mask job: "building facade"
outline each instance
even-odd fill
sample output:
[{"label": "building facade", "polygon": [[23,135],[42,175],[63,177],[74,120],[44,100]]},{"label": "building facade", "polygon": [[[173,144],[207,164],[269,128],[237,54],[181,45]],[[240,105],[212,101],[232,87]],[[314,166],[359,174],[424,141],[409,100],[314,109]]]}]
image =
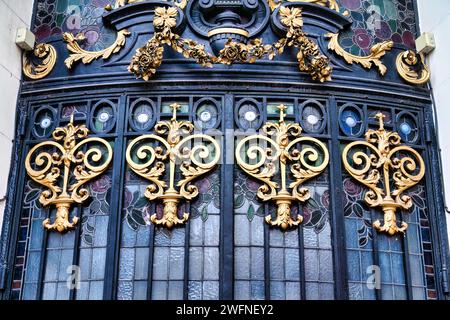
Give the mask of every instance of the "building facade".
[{"label": "building facade", "polygon": [[[1,57],[5,112],[0,123],[0,136],[5,152],[1,155],[4,216],[0,247],[0,294],[3,299],[41,300],[130,299],[261,299],[314,300],[318,299],[423,300],[448,298],[448,242],[446,222],[446,161],[445,99],[448,85],[445,32],[450,10],[447,3],[431,5],[412,0],[315,0],[301,1],[243,0],[184,0],[178,1],[134,0],[37,0],[33,2],[0,0],[7,16]],[[14,43],[15,30],[25,25],[36,35],[36,49],[22,54]],[[415,40],[424,31],[435,33],[437,49],[428,57],[416,50]]]}]

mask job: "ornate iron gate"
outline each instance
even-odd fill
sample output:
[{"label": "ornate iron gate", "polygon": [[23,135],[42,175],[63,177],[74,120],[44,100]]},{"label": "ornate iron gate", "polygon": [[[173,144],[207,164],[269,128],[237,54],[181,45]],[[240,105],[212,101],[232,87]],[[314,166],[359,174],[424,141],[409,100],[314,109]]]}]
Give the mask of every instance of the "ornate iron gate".
[{"label": "ornate iron gate", "polygon": [[[51,77],[35,82],[25,81],[18,109],[18,124],[5,225],[2,237],[4,299],[397,299],[443,299],[446,292],[447,256],[445,228],[428,89],[406,85],[397,74],[387,73],[386,77],[358,66],[349,67],[326,49],[324,31],[331,33],[341,30],[348,21],[345,15],[318,4],[294,3],[289,7],[303,9],[304,30],[318,44],[309,58],[300,45],[295,47],[306,60],[302,74],[297,71],[299,61],[291,62],[297,54],[287,47],[285,60],[214,66],[212,70],[200,71],[198,66],[173,52],[166,51],[160,71],[148,82],[133,79],[124,69],[134,54],[155,33],[151,22],[157,6],[175,10],[171,30],[200,42],[210,36],[210,49],[223,59],[232,57],[218,51],[226,45],[229,31],[208,32],[205,17],[211,20],[216,11],[200,7],[196,0],[185,8],[186,20],[178,19],[184,13],[168,2],[142,1],[112,10],[103,18],[118,30],[129,29],[123,52],[106,62],[99,60],[75,70],[70,76],[59,59]],[[302,128],[301,136],[321,142],[329,155],[329,163],[318,175],[302,183],[311,195],[302,201],[289,201],[291,218],[302,223],[286,230],[268,225],[266,216],[276,219],[278,202],[261,201],[258,195],[262,182],[247,174],[236,161],[236,146],[247,137],[259,133],[266,122],[297,124]],[[135,167],[131,170],[127,149],[138,138],[144,135],[166,136],[156,124],[173,120],[192,123],[191,134],[212,136],[221,151],[219,165],[209,168],[194,184],[198,189],[198,197],[177,201],[178,218],[182,220],[185,212],[190,214],[186,223],[172,228],[154,225],[152,215],[161,220],[165,211],[162,198],[149,200],[146,190],[150,183]],[[24,164],[30,150],[39,143],[51,140],[54,129],[69,125],[72,117],[74,126],[86,125],[90,137],[107,143],[113,152],[107,170],[84,185],[90,196],[85,202],[71,204],[69,223],[75,215],[80,219],[71,231],[63,233],[47,231],[42,226],[44,219],[55,220],[56,207],[43,205],[39,199],[44,188],[27,175]],[[378,233],[372,223],[383,218],[383,209],[369,206],[365,198],[367,189],[347,172],[342,156],[344,148],[352,142],[363,141],[367,130],[380,130],[379,113],[384,117],[384,130],[398,132],[403,144],[417,151],[424,160],[425,178],[404,193],[411,198],[411,209],[397,210],[397,219],[408,223],[407,235]],[[284,29],[265,2],[242,2],[245,9],[229,9],[225,0],[223,10],[253,16],[246,28],[249,37],[261,33],[265,43],[275,42],[276,32]],[[316,58],[326,59],[333,68],[333,81],[324,83],[311,81]],[[396,55],[386,57],[383,64],[375,58],[377,67],[395,70]],[[380,270],[381,286],[375,290],[367,286],[367,279]],[[52,42],[60,56],[67,49],[59,39]],[[309,162],[328,161],[323,150]],[[107,160],[108,147],[102,147],[100,159]],[[234,30],[231,34],[235,41],[245,41]],[[55,145],[42,149],[50,155],[55,151]],[[43,164],[34,159],[29,165],[34,168]],[[180,168],[174,175],[176,181],[184,174]],[[393,52],[403,52],[405,48],[393,46]],[[75,41],[66,39],[73,50]],[[145,76],[145,66],[137,74]],[[368,154],[367,146],[358,150]],[[234,23],[231,14],[226,23]],[[161,181],[169,177],[161,172]],[[77,61],[73,55],[70,66]],[[268,19],[277,25],[270,27]],[[280,119],[280,104],[284,114]],[[187,56],[196,59],[191,51]]]}]

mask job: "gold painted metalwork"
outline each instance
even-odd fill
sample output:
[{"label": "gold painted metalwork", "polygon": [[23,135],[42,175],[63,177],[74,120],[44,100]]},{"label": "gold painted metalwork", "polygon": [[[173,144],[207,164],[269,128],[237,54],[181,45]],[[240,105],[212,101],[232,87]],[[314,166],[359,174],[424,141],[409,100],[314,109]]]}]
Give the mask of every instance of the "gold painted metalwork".
[{"label": "gold painted metalwork", "polygon": [[[115,8],[119,8],[129,4],[137,3],[145,1],[146,0],[116,0],[115,4]],[[175,0],[173,1],[174,5],[175,5],[181,9],[184,9],[186,6],[188,2],[188,0]],[[111,10],[113,9],[110,5],[105,9],[109,10]]]},{"label": "gold painted metalwork", "polygon": [[[307,3],[311,3],[326,7],[339,13],[340,13],[341,10],[336,0],[286,0],[287,3],[301,3],[299,2]],[[267,0],[271,11],[273,11],[277,8],[283,3],[286,1],[280,0]],[[345,16],[349,16],[350,15],[349,11],[345,10],[345,11],[341,13]]]},{"label": "gold painted metalwork", "polygon": [[155,29],[155,34],[144,46],[138,49],[127,69],[138,77],[147,81],[155,74],[158,67],[162,64],[164,45],[169,45],[177,52],[182,53],[184,57],[193,59],[203,67],[211,67],[216,63],[230,65],[234,63],[253,63],[257,60],[266,57],[272,59],[277,55],[282,54],[286,47],[294,47],[298,49],[297,59],[299,63],[299,70],[310,74],[313,80],[323,82],[331,80],[332,68],[329,64],[329,59],[320,53],[319,46],[302,31],[303,22],[302,17],[302,10],[298,8],[281,7],[279,11],[282,24],[289,28],[285,37],[272,44],[263,44],[262,39],[253,39],[247,44],[234,42],[230,39],[216,57],[206,51],[205,46],[190,39],[183,39],[171,30],[175,27],[178,13],[177,9],[173,7],[166,8],[158,7],[155,11],[155,17],[153,22]]},{"label": "gold painted metalwork", "polygon": [[[157,225],[161,225],[169,229],[177,225],[185,223],[189,218],[189,213],[184,213],[181,219],[177,216],[178,204],[183,200],[190,200],[198,196],[199,190],[195,185],[191,184],[193,180],[210,171],[216,166],[220,159],[220,146],[213,137],[203,134],[191,134],[195,127],[190,121],[177,121],[177,111],[181,106],[175,103],[171,105],[173,113],[171,120],[158,122],[155,127],[155,131],[158,135],[151,134],[138,137],[130,143],[126,151],[126,159],[129,166],[134,172],[151,182],[144,194],[150,200],[163,200],[163,216],[159,219],[156,213],[149,217],[151,222]],[[166,171],[166,160],[169,160],[168,183],[163,180],[163,175]],[[177,166],[182,177],[176,184],[175,178]],[[184,133],[187,137],[181,138]],[[149,144],[152,141],[154,145]]]},{"label": "gold painted metalwork", "polygon": [[33,51],[33,55],[42,61],[37,65],[28,57],[28,53],[24,51],[23,58],[23,72],[28,79],[36,80],[41,79],[47,76],[53,69],[56,63],[57,55],[55,48],[51,45],[43,43],[37,45]]},{"label": "gold painted metalwork", "polygon": [[[34,181],[48,188],[40,194],[39,202],[44,206],[55,205],[57,209],[55,222],[50,224],[50,219],[44,219],[43,224],[46,229],[64,232],[74,228],[80,218],[75,217],[69,223],[69,211],[73,203],[82,203],[89,198],[89,190],[83,186],[88,182],[104,172],[108,167],[112,159],[113,150],[106,140],[99,138],[87,138],[89,131],[85,125],[73,125],[73,114],[67,126],[54,129],[53,135],[54,141],[45,141],[33,147],[26,156],[25,167],[28,174]],[[47,150],[36,154],[38,150],[43,148]]]},{"label": "gold painted metalwork", "polygon": [[349,64],[357,63],[361,65],[367,69],[371,69],[375,65],[378,69],[380,74],[384,76],[387,71],[387,67],[381,62],[381,58],[389,51],[393,48],[394,42],[392,41],[386,41],[376,44],[370,48],[371,55],[365,56],[357,56],[349,53],[343,49],[339,42],[339,34],[329,33],[324,36],[330,39],[329,43],[328,48],[333,51],[338,55],[344,58],[345,61]]},{"label": "gold painted metalwork", "polygon": [[[286,123],[285,116],[286,105],[279,105],[280,119],[278,123],[268,122],[262,127],[264,135],[253,135],[245,138],[239,142],[236,148],[236,157],[238,165],[249,175],[264,183],[258,190],[257,197],[263,201],[275,201],[277,208],[277,216],[274,221],[270,215],[265,218],[266,222],[272,226],[276,226],[284,230],[297,226],[303,221],[303,217],[299,214],[295,220],[291,218],[291,206],[294,201],[306,202],[310,197],[310,191],[302,186],[304,182],[322,173],[326,168],[329,162],[329,153],[325,144],[314,138],[301,136],[302,129],[298,123]],[[280,173],[281,185],[274,181],[278,168]],[[288,171],[289,169],[293,179],[289,183]],[[288,163],[292,163],[289,168]]]},{"label": "gold painted metalwork", "polygon": [[84,64],[88,64],[95,60],[99,58],[108,59],[111,55],[120,51],[125,44],[126,40],[126,36],[131,34],[125,29],[118,32],[117,37],[113,44],[106,48],[102,50],[98,51],[89,51],[82,49],[78,42],[85,41],[85,37],[83,34],[79,34],[75,37],[72,33],[63,33],[63,38],[66,43],[67,41],[67,48],[72,54],[65,60],[65,64],[68,69],[71,69],[74,63],[75,62],[80,60]]},{"label": "gold painted metalwork", "polygon": [[419,153],[408,146],[401,145],[401,139],[398,133],[385,130],[384,125],[384,115],[379,113],[375,116],[379,121],[379,130],[367,130],[365,137],[366,141],[357,141],[346,146],[343,152],[343,160],[344,166],[351,176],[370,190],[365,193],[365,202],[373,208],[381,207],[384,214],[384,225],[379,221],[374,222],[374,229],[392,235],[405,232],[408,226],[406,222],[402,222],[400,228],[397,224],[396,211],[400,209],[408,210],[412,207],[412,199],[403,193],[420,182],[425,173],[425,164]]},{"label": "gold painted metalwork", "polygon": [[430,70],[425,61],[425,58],[423,54],[416,54],[413,50],[409,50],[398,54],[396,62],[396,67],[399,74],[404,80],[411,84],[418,85],[422,85],[428,82],[431,76]]}]

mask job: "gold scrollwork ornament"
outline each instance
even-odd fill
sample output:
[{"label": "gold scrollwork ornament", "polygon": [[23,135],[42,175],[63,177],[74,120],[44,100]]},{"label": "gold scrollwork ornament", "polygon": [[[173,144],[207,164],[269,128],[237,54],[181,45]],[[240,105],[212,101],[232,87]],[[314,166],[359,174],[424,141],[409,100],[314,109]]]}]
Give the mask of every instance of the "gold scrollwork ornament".
[{"label": "gold scrollwork ornament", "polygon": [[387,67],[382,63],[381,59],[386,53],[392,49],[394,42],[392,41],[386,41],[376,44],[370,48],[370,55],[364,56],[357,56],[349,53],[345,51],[339,43],[339,34],[329,33],[324,36],[330,39],[329,43],[328,48],[333,51],[338,55],[344,58],[345,61],[349,64],[357,63],[361,65],[367,69],[371,69],[375,65],[378,69],[380,74],[383,76],[387,73]]},{"label": "gold scrollwork ornament", "polygon": [[422,85],[428,82],[431,76],[430,70],[425,61],[425,58],[423,54],[416,54],[413,50],[409,50],[399,54],[397,57],[396,64],[397,70],[400,76],[406,81],[411,84],[418,85]]},{"label": "gold scrollwork ornament", "polygon": [[80,42],[85,40],[85,36],[83,34],[79,34],[76,36],[70,33],[64,33],[63,36],[64,41],[67,43],[67,48],[72,54],[65,60],[65,64],[68,69],[71,69],[74,63],[80,60],[84,64],[88,64],[95,60],[99,58],[107,59],[113,54],[118,53],[125,44],[126,40],[126,36],[128,36],[131,34],[125,29],[118,31],[116,39],[113,44],[106,48],[102,50],[96,51],[89,51],[82,49],[79,43]]},{"label": "gold scrollwork ornament", "polygon": [[23,72],[27,78],[34,80],[45,78],[53,69],[56,63],[57,55],[55,48],[49,44],[42,43],[37,45],[33,51],[33,55],[42,61],[38,64],[35,64],[29,56],[29,52],[24,52],[23,57]]},{"label": "gold scrollwork ornament", "polygon": [[375,116],[379,121],[379,130],[368,130],[365,135],[366,141],[356,141],[345,147],[342,155],[344,166],[351,176],[369,189],[365,195],[365,202],[373,208],[381,207],[384,214],[384,225],[379,221],[374,222],[374,227],[377,231],[386,233],[392,236],[398,233],[405,233],[408,226],[406,222],[402,222],[400,228],[397,224],[396,214],[397,208],[406,210],[412,207],[412,199],[403,193],[420,182],[425,173],[425,164],[419,153],[410,147],[401,145],[401,139],[398,133],[385,130],[384,125],[384,114],[379,113]]},{"label": "gold scrollwork ornament", "polygon": [[[241,140],[237,145],[235,154],[238,164],[246,174],[264,183],[258,190],[257,197],[263,201],[275,201],[277,208],[275,221],[270,215],[265,218],[266,222],[272,226],[276,226],[283,230],[298,226],[303,221],[303,217],[299,214],[295,220],[291,218],[291,208],[294,201],[306,202],[310,197],[310,191],[303,186],[304,182],[322,173],[326,168],[329,162],[329,153],[325,144],[314,138],[301,136],[302,129],[298,123],[286,123],[285,118],[286,105],[279,105],[280,119],[277,123],[268,121],[262,128],[264,135],[252,135]],[[279,167],[281,185],[274,180]],[[288,171],[290,171],[293,178],[288,184]],[[290,137],[294,138],[291,142]]]},{"label": "gold scrollwork ornament", "polygon": [[[177,111],[181,106],[175,103],[170,106],[173,110],[173,115],[170,121],[161,121],[156,124],[155,131],[158,135],[152,134],[140,136],[130,143],[126,151],[126,159],[130,168],[137,174],[151,182],[144,194],[151,201],[159,199],[163,201],[163,213],[160,219],[156,213],[150,216],[149,220],[153,223],[170,229],[177,225],[184,224],[189,218],[189,213],[183,213],[182,218],[178,218],[178,204],[183,200],[191,200],[198,196],[199,190],[191,182],[200,176],[206,174],[216,166],[220,159],[220,146],[213,137],[203,134],[191,134],[195,127],[190,121],[177,121]],[[169,162],[168,175],[168,182],[163,179],[163,175],[166,171],[166,162]],[[175,178],[177,166],[182,178],[176,183]],[[182,139],[182,135],[188,136]]]},{"label": "gold scrollwork ornament", "polygon": [[[63,232],[73,229],[80,219],[76,217],[69,223],[69,212],[72,204],[77,203],[81,204],[89,198],[89,190],[83,185],[106,171],[112,159],[113,150],[106,140],[99,138],[88,138],[89,129],[84,125],[73,125],[73,114],[67,126],[54,129],[53,140],[45,141],[33,147],[27,155],[25,162],[26,171],[32,180],[48,188],[41,193],[39,201],[43,206],[55,205],[57,209],[55,222],[50,224],[50,219],[44,219],[43,224],[47,230],[55,230],[59,232]],[[43,149],[49,150],[36,154],[38,150]]]}]

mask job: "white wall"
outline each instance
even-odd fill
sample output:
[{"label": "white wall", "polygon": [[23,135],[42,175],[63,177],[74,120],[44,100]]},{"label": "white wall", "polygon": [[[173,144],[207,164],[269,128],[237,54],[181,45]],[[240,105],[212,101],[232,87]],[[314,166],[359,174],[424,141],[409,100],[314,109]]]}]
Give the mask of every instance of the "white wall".
[{"label": "white wall", "polygon": [[6,197],[6,193],[12,148],[12,141],[14,137],[15,117],[16,105],[21,76],[21,51],[15,44],[15,37],[17,28],[25,26],[29,28],[33,9],[33,0],[0,0],[0,99],[0,199],[0,231],[1,228]]},{"label": "white wall", "polygon": [[[433,88],[438,120],[440,146],[442,151],[442,162],[444,178],[446,205],[450,208],[450,127],[449,123],[450,119],[450,23],[450,0],[417,0],[419,8],[419,19],[421,32],[430,32],[434,33],[436,40],[436,49],[429,55],[427,59],[431,72],[431,83]],[[450,237],[450,215],[447,213],[447,222]]]}]

